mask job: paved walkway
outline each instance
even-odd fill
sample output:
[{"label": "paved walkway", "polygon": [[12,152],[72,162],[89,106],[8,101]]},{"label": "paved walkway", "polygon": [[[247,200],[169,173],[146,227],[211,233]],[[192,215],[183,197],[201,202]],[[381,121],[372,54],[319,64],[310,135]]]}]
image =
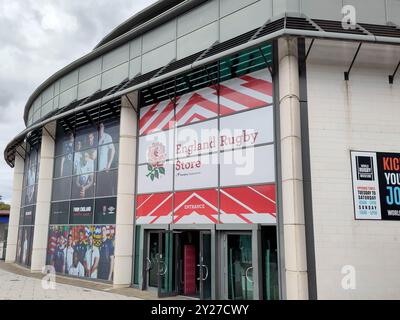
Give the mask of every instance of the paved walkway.
[{"label": "paved walkway", "polygon": [[56,275],[56,290],[42,288],[42,281],[43,275],[40,273],[32,273],[27,269],[15,264],[10,264],[0,260],[0,300],[8,299],[41,300],[43,299],[56,300],[139,300],[143,299],[148,300],[186,300],[191,298],[179,296],[161,299],[157,297],[157,293],[153,291],[144,291],[132,288],[114,288],[111,284],[67,277]]},{"label": "paved walkway", "polygon": [[43,289],[41,280],[13,273],[0,269],[0,300],[94,300],[136,300],[139,298],[130,297],[118,294],[105,292],[66,284],[56,283],[55,289]]}]

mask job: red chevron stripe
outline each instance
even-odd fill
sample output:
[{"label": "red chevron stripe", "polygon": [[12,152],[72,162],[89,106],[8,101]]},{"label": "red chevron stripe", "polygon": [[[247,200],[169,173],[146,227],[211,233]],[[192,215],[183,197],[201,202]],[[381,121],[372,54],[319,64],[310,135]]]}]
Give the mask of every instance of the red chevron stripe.
[{"label": "red chevron stripe", "polygon": [[273,88],[272,83],[267,81],[251,77],[252,76],[246,75],[241,77],[241,79],[247,82],[247,83],[241,85],[245,87],[259,92],[272,97],[273,95]]},{"label": "red chevron stripe", "polygon": [[[215,223],[219,222],[212,216],[218,214],[218,191],[215,189],[209,189],[207,190],[187,191],[181,192],[176,192],[174,197],[175,204],[174,219],[174,223],[180,220],[184,216],[190,216],[194,211],[198,214],[203,215]],[[189,198],[193,196],[189,201],[185,202]],[[179,206],[184,203],[181,207]]]},{"label": "red chevron stripe", "polygon": [[[275,201],[275,185],[266,185],[264,186],[250,187],[261,193],[261,195],[256,192],[248,187],[241,187],[223,188],[222,190],[238,201],[237,203],[232,199],[222,193],[220,202],[221,210],[226,213],[230,213],[235,214],[241,213],[243,214],[252,212],[247,209],[243,212],[242,209],[243,205],[247,206],[254,211],[258,213],[267,213],[276,216],[276,204],[272,201]],[[267,198],[272,200],[265,199]]]},{"label": "red chevron stripe", "polygon": [[225,86],[221,85],[220,88],[220,96],[221,96],[227,99],[235,102],[242,105],[247,108],[253,108],[263,106],[267,103],[266,102],[255,98],[234,90]]},{"label": "red chevron stripe", "polygon": [[174,114],[174,107],[175,107],[173,102],[169,102],[160,114],[150,125],[149,127],[142,133],[147,134],[154,131],[158,129],[161,130],[161,129],[162,128],[158,127],[161,122],[167,118],[170,117],[170,120],[173,120]]},{"label": "red chevron stripe", "polygon": [[[172,194],[170,193],[161,193],[159,194],[153,194],[150,200],[148,195],[137,195],[137,205],[136,216],[139,217],[143,216],[147,216],[158,206]],[[151,215],[156,217],[168,215],[172,212],[172,196],[166,201],[154,212]],[[148,201],[145,199],[149,199]]]},{"label": "red chevron stripe", "polygon": [[141,112],[140,118],[139,125],[140,128],[144,127],[148,121],[152,118],[157,111],[157,106],[160,104],[158,103],[153,105],[152,105],[147,112],[143,113]]},{"label": "red chevron stripe", "polygon": [[184,123],[187,124],[194,123],[200,121],[206,120],[207,118],[199,114],[194,114]]},{"label": "red chevron stripe", "polygon": [[[190,99],[188,101],[176,114],[176,120],[180,125],[183,123],[179,123],[179,122],[187,112],[189,112],[192,107],[195,106],[199,106],[208,110],[212,112],[214,112],[216,117],[218,113],[218,104],[215,104],[215,103],[205,99],[205,98],[196,93],[194,93]],[[187,122],[183,124],[187,124],[191,122]]]}]

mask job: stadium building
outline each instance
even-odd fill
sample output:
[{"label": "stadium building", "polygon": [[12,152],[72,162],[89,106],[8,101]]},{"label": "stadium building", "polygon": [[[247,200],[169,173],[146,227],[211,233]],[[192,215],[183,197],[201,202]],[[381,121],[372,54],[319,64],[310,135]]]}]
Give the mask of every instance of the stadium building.
[{"label": "stadium building", "polygon": [[132,287],[152,291],[162,297],[181,295],[205,299],[335,299],[400,298],[400,177],[400,46],[400,0],[161,0],[126,21],[112,31],[88,54],[60,70],[40,85],[26,103],[24,117],[26,128],[7,145],[4,154],[6,162],[14,169],[13,194],[9,225],[6,262],[21,264],[33,272],[42,272],[44,266],[64,275],[108,282],[117,287]]}]

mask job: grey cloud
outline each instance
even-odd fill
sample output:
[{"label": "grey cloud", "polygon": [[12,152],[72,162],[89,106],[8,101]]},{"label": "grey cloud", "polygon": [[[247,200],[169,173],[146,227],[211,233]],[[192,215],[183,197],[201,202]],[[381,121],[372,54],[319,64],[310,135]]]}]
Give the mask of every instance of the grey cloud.
[{"label": "grey cloud", "polygon": [[[102,38],[115,27],[128,18],[156,0],[11,0],[0,0],[0,150],[4,150],[7,143],[24,128],[23,119],[23,108],[28,98],[40,83],[64,66],[83,55],[91,51]],[[12,190],[12,170],[5,164],[1,153],[0,168],[0,193],[6,201],[10,201]]]}]

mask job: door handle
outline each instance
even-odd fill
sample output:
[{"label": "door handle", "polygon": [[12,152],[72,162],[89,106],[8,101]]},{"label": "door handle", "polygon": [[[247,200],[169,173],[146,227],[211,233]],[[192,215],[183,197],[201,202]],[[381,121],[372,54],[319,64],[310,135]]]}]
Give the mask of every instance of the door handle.
[{"label": "door handle", "polygon": [[249,278],[248,272],[251,270],[253,270],[253,267],[249,267],[246,269],[245,276],[248,282],[249,281],[250,283],[254,283],[254,282],[253,280]]},{"label": "door handle", "polygon": [[[201,264],[197,264],[197,267],[199,267],[199,278],[198,276],[197,280],[201,280],[204,281],[208,278],[209,274],[209,270],[207,266],[203,264],[199,265]],[[205,268],[205,274],[204,278],[201,278],[200,272],[201,270],[201,268]]]},{"label": "door handle", "polygon": [[159,262],[163,264],[163,268],[160,270],[159,275],[162,276],[166,274],[168,270],[168,269],[167,265],[165,261],[161,261]]},{"label": "door handle", "polygon": [[201,274],[200,276],[201,272],[201,265],[199,264],[197,264],[197,267],[199,267],[199,278],[198,276],[197,280],[201,280]]},{"label": "door handle", "polygon": [[146,263],[147,261],[146,270],[147,271],[151,270],[152,266],[152,264],[151,260],[147,257],[146,258]]},{"label": "door handle", "polygon": [[209,270],[207,266],[206,265],[202,265],[203,269],[204,267],[206,271],[206,274],[204,278],[202,279],[203,281],[207,280],[207,279],[209,275]]}]

